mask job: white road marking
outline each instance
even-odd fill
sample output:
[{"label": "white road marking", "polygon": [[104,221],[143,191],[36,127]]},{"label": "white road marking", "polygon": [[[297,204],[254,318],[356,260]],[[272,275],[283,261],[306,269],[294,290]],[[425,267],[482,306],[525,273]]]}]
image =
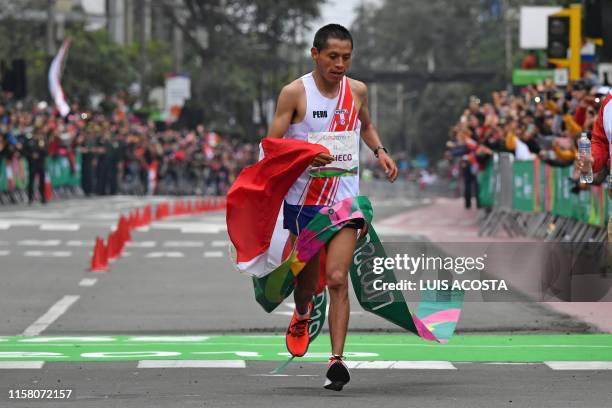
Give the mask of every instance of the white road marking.
[{"label": "white road marking", "polygon": [[44,366],[44,361],[0,361],[0,369],[40,369]]},{"label": "white road marking", "polygon": [[5,222],[1,222],[3,223],[0,223],[0,230],[8,230],[11,226],[11,224]]},{"label": "white road marking", "polygon": [[69,240],[71,241],[67,241],[66,245],[72,247],[93,247],[95,244],[95,242],[91,240]]},{"label": "white road marking", "polygon": [[203,355],[212,355],[229,354],[233,354],[239,357],[262,357],[260,356],[262,355],[257,352],[247,351],[216,351],[212,352],[192,352],[192,354]]},{"label": "white road marking", "polygon": [[544,363],[552,369],[555,370],[612,370],[612,362],[608,361],[545,361]]},{"label": "white road marking", "polygon": [[446,361],[345,361],[347,366],[352,369],[407,369],[426,370],[430,369],[441,370],[454,370],[458,369],[450,362]]},{"label": "white road marking", "polygon": [[141,232],[147,232],[151,229],[150,228],[149,226],[141,226],[143,227],[139,227],[135,229],[136,231]]},{"label": "white road marking", "polygon": [[24,336],[35,336],[41,333],[64,313],[68,310],[68,308],[78,300],[81,297],[77,295],[66,295],[52,306],[49,310],[31,325],[27,328],[26,328],[22,334]]},{"label": "white road marking", "polygon": [[84,287],[89,287],[94,286],[97,282],[98,279],[96,278],[84,278],[79,282],[79,286]]},{"label": "white road marking", "polygon": [[155,357],[176,357],[181,355],[181,352],[165,351],[146,351],[124,352],[111,352],[100,352],[82,353],[80,357],[89,358],[93,358],[97,359],[102,358],[115,358],[136,357],[140,358]]},{"label": "white road marking", "polygon": [[55,246],[59,246],[61,242],[61,240],[39,240],[30,239],[26,240],[18,241],[18,245],[23,246],[39,246],[46,247]]},{"label": "white road marking", "polygon": [[218,226],[195,226],[193,227],[185,227],[181,228],[181,233],[188,234],[217,234],[221,232],[227,230],[223,228]]},{"label": "white road marking", "polygon": [[177,247],[181,248],[202,247],[204,246],[204,243],[200,241],[167,241],[163,243],[164,248],[165,247]]},{"label": "white road marking", "polygon": [[203,255],[204,257],[209,258],[218,258],[223,256],[223,252],[221,251],[205,251]]},{"label": "white road marking", "polygon": [[66,356],[62,353],[52,352],[32,352],[21,351],[17,352],[0,352],[0,359],[11,358],[32,358],[30,357],[37,358],[61,358]]},{"label": "white road marking", "polygon": [[160,343],[169,342],[202,342],[208,340],[211,336],[136,336],[134,337],[130,337],[125,341],[144,342]]},{"label": "white road marking", "polygon": [[43,231],[77,231],[81,228],[79,224],[41,224],[40,226],[40,230]]},{"label": "white road marking", "polygon": [[227,230],[227,227],[225,223],[217,222],[219,223],[211,222],[166,222],[162,223],[156,222],[151,225],[152,228],[159,229],[176,229],[181,230],[182,233],[189,233],[216,234]]},{"label": "white road marking", "polygon": [[244,360],[190,360],[142,360],[138,362],[138,368],[247,368]]},{"label": "white road marking", "polygon": [[70,251],[45,251],[31,250],[33,251],[28,251],[24,252],[24,256],[29,257],[68,257],[72,256],[72,252]]},{"label": "white road marking", "polygon": [[0,250],[0,256],[6,256],[10,255],[10,250]]},{"label": "white road marking", "polygon": [[318,375],[314,374],[300,374],[296,375],[284,374],[251,374],[247,376],[252,376],[271,377],[289,377],[293,376],[300,377],[318,377]]},{"label": "white road marking", "polygon": [[[348,357],[363,358],[370,357],[378,357],[379,355],[378,353],[366,352],[345,352],[343,356]],[[301,358],[329,358],[330,354],[323,352],[308,352]],[[287,352],[280,352],[276,354],[284,357],[290,357],[291,355]]]},{"label": "white road marking", "polygon": [[132,241],[126,243],[126,246],[132,248],[151,248],[155,247],[157,243],[154,241],[144,241],[136,242]]},{"label": "white road marking", "polygon": [[149,258],[165,258],[163,257],[172,258],[183,258],[184,254],[181,252],[150,252],[144,257]]},{"label": "white road marking", "polygon": [[211,246],[214,247],[225,247],[229,245],[230,241],[224,240],[215,240],[211,242]]}]

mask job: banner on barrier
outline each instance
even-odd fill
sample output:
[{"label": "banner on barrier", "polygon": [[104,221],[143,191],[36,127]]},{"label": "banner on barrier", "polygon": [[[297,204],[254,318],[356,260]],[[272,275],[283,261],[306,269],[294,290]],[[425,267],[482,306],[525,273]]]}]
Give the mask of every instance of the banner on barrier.
[{"label": "banner on barrier", "polygon": [[[512,208],[517,211],[530,212],[546,211],[556,215],[575,219],[596,226],[605,226],[612,215],[612,207],[605,188],[601,186],[592,186],[576,194],[571,191],[575,184],[572,180],[573,167],[554,167],[547,165],[536,159],[532,161],[513,161],[512,166]],[[494,198],[496,174],[499,170],[491,160],[488,164],[486,169],[479,174],[480,194],[481,205],[488,207],[496,206]]]}]

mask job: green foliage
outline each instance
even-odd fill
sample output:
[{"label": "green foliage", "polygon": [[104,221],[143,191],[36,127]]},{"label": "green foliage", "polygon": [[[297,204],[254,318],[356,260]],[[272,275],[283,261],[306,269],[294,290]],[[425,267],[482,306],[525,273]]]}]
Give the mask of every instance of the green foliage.
[{"label": "green foliage", "polygon": [[[505,88],[505,24],[499,2],[492,0],[386,0],[378,7],[364,6],[358,9],[358,15],[352,28],[356,49],[354,70],[403,70],[423,72],[434,66],[434,71],[446,71],[485,70],[499,73],[496,80],[480,84],[456,83],[411,83],[406,86],[405,92],[417,91],[418,96],[406,105],[407,112],[401,113],[396,110],[397,99],[394,87],[380,87],[386,95],[379,96],[379,126],[383,139],[400,150],[409,146],[407,139],[412,140],[412,154],[423,152],[433,157],[439,157],[443,150],[448,131],[466,105],[469,94],[476,94],[487,100],[491,91]],[[506,0],[506,5],[514,9],[515,16],[518,5],[543,4],[539,0]],[[512,46],[516,56],[518,47],[518,23],[511,20]]]},{"label": "green foliage", "polygon": [[[305,1],[289,0],[280,2],[273,0],[185,0],[178,1],[165,0],[159,2],[165,13],[182,31],[188,43],[187,55],[197,54],[199,58],[187,63],[193,82],[193,103],[203,108],[208,127],[219,129],[230,129],[252,140],[256,140],[266,131],[268,124],[263,114],[258,121],[253,121],[253,103],[263,106],[267,100],[276,98],[281,87],[296,71],[295,65],[304,46],[297,41],[300,30],[307,30],[313,19],[319,15],[320,0]],[[201,40],[204,34],[206,41]]]},{"label": "green foliage", "polygon": [[89,32],[79,28],[70,30],[67,34],[71,41],[68,55],[65,61],[62,82],[65,92],[69,101],[79,101],[84,104],[87,97],[93,93],[112,94],[125,89],[135,80],[137,66],[132,64],[136,58],[133,48],[123,47],[111,41],[105,30]]}]

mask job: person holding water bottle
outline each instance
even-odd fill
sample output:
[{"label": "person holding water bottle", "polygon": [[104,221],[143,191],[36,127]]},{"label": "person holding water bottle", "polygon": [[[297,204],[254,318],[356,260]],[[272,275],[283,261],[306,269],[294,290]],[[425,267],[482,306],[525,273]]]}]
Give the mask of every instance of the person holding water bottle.
[{"label": "person holding water bottle", "polygon": [[[602,102],[598,116],[593,127],[592,135],[590,143],[590,154],[587,150],[587,145],[583,140],[582,135],[579,141],[579,155],[576,165],[581,174],[581,182],[592,182],[594,173],[596,177],[602,175],[607,176],[606,184],[609,198],[612,199],[612,124],[612,95],[608,95]],[[612,263],[612,216],[608,221],[608,259]]]}]

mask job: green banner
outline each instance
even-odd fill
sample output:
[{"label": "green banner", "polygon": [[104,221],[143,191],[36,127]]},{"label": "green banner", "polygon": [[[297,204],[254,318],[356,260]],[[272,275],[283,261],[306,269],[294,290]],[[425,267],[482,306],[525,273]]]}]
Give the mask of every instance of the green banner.
[{"label": "green banner", "polygon": [[494,174],[494,166],[493,159],[490,159],[485,169],[478,174],[479,196],[479,202],[482,207],[490,208],[494,206],[495,202],[494,197],[495,199],[495,187],[494,183],[495,179]]},{"label": "green banner", "polygon": [[522,69],[514,69],[512,75],[512,79],[513,85],[518,86],[524,86],[534,84],[545,81],[547,79],[554,79],[554,70]]},{"label": "green banner", "polygon": [[6,163],[4,159],[0,159],[0,193],[6,192],[7,190],[6,169]]},{"label": "green banner", "polygon": [[513,161],[513,195],[512,200],[514,209],[521,211],[532,212],[537,210],[537,193],[539,186],[536,182],[536,178],[534,172],[534,161]]},{"label": "green banner", "polygon": [[81,163],[82,159],[80,154],[77,154],[75,158],[74,168],[71,167],[70,160],[66,157],[56,157],[47,159],[46,165],[47,171],[51,178],[51,183],[53,188],[68,186],[79,186],[81,182]]}]

